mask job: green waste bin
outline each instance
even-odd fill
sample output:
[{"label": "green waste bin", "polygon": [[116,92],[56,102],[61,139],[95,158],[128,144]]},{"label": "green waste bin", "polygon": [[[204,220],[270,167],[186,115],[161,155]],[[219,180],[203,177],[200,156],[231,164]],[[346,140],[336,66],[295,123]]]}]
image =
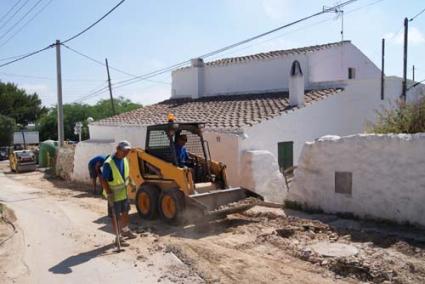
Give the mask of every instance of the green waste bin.
[{"label": "green waste bin", "polygon": [[39,152],[39,167],[51,167],[53,166],[51,162],[51,161],[55,159],[58,146],[58,142],[56,141],[51,140],[47,140],[40,143]]}]

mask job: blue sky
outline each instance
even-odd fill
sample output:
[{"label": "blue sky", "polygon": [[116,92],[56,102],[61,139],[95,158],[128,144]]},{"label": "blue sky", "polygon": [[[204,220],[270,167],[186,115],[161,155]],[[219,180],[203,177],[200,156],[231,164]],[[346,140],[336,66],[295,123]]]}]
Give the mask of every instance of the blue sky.
[{"label": "blue sky", "polygon": [[[102,61],[107,57],[110,65],[133,74],[144,74],[186,60],[266,31],[319,11],[324,6],[334,5],[337,1],[321,0],[216,0],[212,1],[186,0],[128,0],[111,15],[84,35],[69,43],[70,47]],[[425,0],[360,0],[344,8],[345,39],[350,40],[380,67],[381,37],[387,37],[386,68],[387,75],[402,75],[402,25],[404,17],[412,17],[425,8]],[[20,25],[15,23],[37,0],[29,0],[28,4],[7,24],[0,19],[0,59],[29,52],[44,47],[58,39],[64,39],[80,31],[92,23],[118,2],[118,0],[54,0],[18,34],[4,45],[4,40],[15,33],[26,20],[22,21]],[[213,58],[235,56],[258,52],[340,41],[340,21],[335,14],[327,14],[226,52]],[[47,106],[56,104],[56,68],[54,48],[43,53],[0,69],[0,81],[13,81],[30,92],[36,91]],[[74,101],[105,85],[106,75],[105,68],[62,48],[63,97],[65,103]],[[140,82],[114,91],[114,96],[123,96],[143,104],[150,104],[170,97],[170,73],[152,79],[158,82]],[[414,63],[417,68],[416,79],[425,79],[425,13],[410,23],[409,69]],[[0,0],[0,17],[14,4],[17,0]],[[112,82],[130,77],[111,70]],[[107,93],[84,102],[92,103],[101,98],[108,98]],[[50,0],[41,0],[38,9],[47,4]],[[7,36],[2,35],[10,30]]]}]

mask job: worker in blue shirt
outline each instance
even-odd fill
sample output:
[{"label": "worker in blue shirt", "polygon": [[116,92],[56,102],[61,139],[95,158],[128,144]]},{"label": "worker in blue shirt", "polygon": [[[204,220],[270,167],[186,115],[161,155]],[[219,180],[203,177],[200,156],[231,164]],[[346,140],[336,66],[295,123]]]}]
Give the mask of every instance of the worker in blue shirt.
[{"label": "worker in blue shirt", "polygon": [[189,156],[186,148],[185,145],[187,142],[187,136],[183,134],[178,136],[177,135],[175,146],[177,161],[177,165],[181,167],[183,167],[188,166]]},{"label": "worker in blue shirt", "polygon": [[100,195],[102,190],[101,189],[98,193],[96,185],[97,178],[103,173],[101,173],[101,169],[107,157],[106,155],[99,155],[94,157],[89,161],[88,165],[88,169],[90,177],[92,181],[93,187],[93,194],[95,195],[99,193]]}]

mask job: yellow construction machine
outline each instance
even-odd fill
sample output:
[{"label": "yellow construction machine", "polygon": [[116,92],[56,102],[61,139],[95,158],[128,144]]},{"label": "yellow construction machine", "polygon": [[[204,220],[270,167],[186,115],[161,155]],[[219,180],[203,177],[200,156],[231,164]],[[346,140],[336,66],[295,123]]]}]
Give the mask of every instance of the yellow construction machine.
[{"label": "yellow construction machine", "polygon": [[10,155],[9,156],[9,162],[11,170],[17,173],[27,171],[35,171],[37,166],[36,159],[36,158],[33,152],[29,150],[19,150],[15,151],[11,151]]},{"label": "yellow construction machine", "polygon": [[[229,187],[226,176],[226,166],[222,163],[211,160],[208,143],[203,138],[202,131],[205,123],[177,123],[170,119],[168,123],[164,124],[148,126],[147,129],[145,149],[137,148],[132,149],[129,154],[130,174],[132,181],[137,185],[129,190],[129,198],[134,200],[139,214],[141,218],[150,220],[155,219],[159,216],[168,223],[178,223],[183,220],[195,220],[199,217],[219,218],[231,214],[244,211],[256,205],[258,201],[264,200],[261,196],[247,189],[238,187],[234,188]],[[182,136],[187,137],[186,147],[189,157],[188,166],[179,165],[176,153],[176,144],[178,137]]]}]

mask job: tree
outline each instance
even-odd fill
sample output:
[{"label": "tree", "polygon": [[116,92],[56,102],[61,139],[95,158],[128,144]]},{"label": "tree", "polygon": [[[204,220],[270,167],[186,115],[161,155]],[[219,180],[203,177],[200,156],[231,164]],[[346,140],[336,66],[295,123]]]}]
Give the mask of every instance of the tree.
[{"label": "tree", "polygon": [[40,99],[36,93],[32,94],[27,94],[25,90],[18,88],[15,84],[11,83],[4,83],[0,82],[0,114],[7,116],[14,119],[16,123],[18,123],[24,126],[31,122],[34,122],[44,114],[47,112],[47,109],[43,107]]},{"label": "tree", "polygon": [[[78,140],[78,135],[74,135],[74,127],[77,122],[83,122],[83,127],[82,138],[83,140],[88,138],[88,132],[83,130],[87,128],[87,118],[92,117],[96,120],[112,116],[111,104],[109,100],[102,100],[93,106],[86,104],[79,104],[75,103],[71,104],[66,104],[63,106],[64,118],[64,131],[65,139],[74,140]],[[40,133],[40,139],[43,141],[48,139],[57,140],[57,114],[56,107],[54,107],[49,109],[48,113],[39,119],[37,123],[37,127]],[[141,105],[131,102],[130,100],[120,97],[114,100],[117,114],[133,110],[141,107]]]},{"label": "tree", "polygon": [[368,130],[369,132],[378,133],[414,133],[425,132],[425,97],[423,97],[418,100],[414,102],[410,103],[405,103],[401,101],[397,103],[396,107],[392,109],[385,109],[378,113],[378,118],[376,123],[369,125]]},{"label": "tree", "polygon": [[13,136],[13,134],[16,128],[16,124],[14,119],[8,117],[0,114],[0,146],[8,146],[12,144]]}]

